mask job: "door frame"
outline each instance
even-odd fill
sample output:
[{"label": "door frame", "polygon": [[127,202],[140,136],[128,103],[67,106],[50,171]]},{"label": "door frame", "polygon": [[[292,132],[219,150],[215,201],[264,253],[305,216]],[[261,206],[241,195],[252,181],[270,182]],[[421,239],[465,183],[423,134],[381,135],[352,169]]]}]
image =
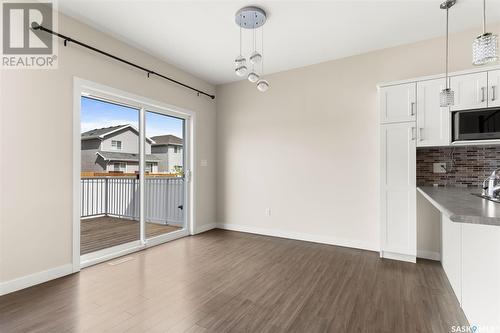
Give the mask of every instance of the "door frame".
[{"label": "door frame", "polygon": [[[78,272],[81,268],[92,265],[120,256],[173,240],[184,236],[193,235],[196,228],[195,204],[196,183],[197,185],[194,158],[196,151],[195,143],[196,112],[147,98],[128,92],[77,77],[73,77],[73,184],[72,249],[72,260],[73,272]],[[145,110],[144,105],[150,111],[165,115],[184,119],[184,162],[187,181],[184,195],[187,208],[185,217],[186,227],[181,230],[151,238],[148,241],[142,233],[140,240],[116,246],[96,252],[94,256],[88,258],[83,262],[80,253],[80,195],[81,159],[81,98],[84,94],[98,96],[104,100],[108,99],[138,109],[140,114],[139,125],[144,127]],[[142,165],[140,173],[144,175],[144,169]],[[142,149],[142,157],[145,150]]]}]

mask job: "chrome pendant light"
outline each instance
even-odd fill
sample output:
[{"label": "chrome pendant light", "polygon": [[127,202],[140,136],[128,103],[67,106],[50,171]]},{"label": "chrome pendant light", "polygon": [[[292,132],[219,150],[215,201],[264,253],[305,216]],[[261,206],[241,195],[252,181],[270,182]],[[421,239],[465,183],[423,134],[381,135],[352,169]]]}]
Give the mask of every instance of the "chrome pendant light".
[{"label": "chrome pendant light", "polygon": [[235,62],[235,71],[236,75],[241,77],[244,76],[247,70],[246,64],[246,60],[242,55],[242,28],[240,25],[240,44],[239,55],[236,57]]},{"label": "chrome pendant light", "polygon": [[483,0],[483,27],[482,34],[476,37],[476,38],[473,42],[473,65],[483,65],[490,62],[494,62],[498,60],[498,36],[492,33],[486,33],[486,0]]},{"label": "chrome pendant light", "polygon": [[256,51],[256,37],[255,28],[253,31],[253,47],[254,51],[252,55],[251,55],[249,59],[251,64],[252,64],[252,69],[250,73],[248,74],[247,78],[251,83],[255,83],[259,80],[259,76],[255,71],[254,65],[257,63],[255,57],[257,54],[259,58],[260,56],[259,63],[261,59],[261,55]]},{"label": "chrome pendant light", "polygon": [[[260,78],[257,82],[257,89],[261,92],[266,92],[269,88],[270,86],[268,81],[262,78]],[[264,35],[263,26],[262,29],[262,36],[261,40],[262,44],[261,46],[262,54],[264,54]],[[263,76],[264,72],[264,60],[262,57],[261,62],[261,73]]]},{"label": "chrome pendant light", "polygon": [[446,51],[445,61],[446,73],[445,77],[446,81],[446,87],[440,93],[440,107],[446,107],[454,105],[454,93],[449,87],[448,69],[449,55],[449,10],[456,2],[456,0],[448,0],[440,4],[440,8],[446,10]]},{"label": "chrome pendant light", "polygon": [[[260,52],[257,51],[256,32],[258,28],[260,28],[263,36],[263,26],[267,19],[265,11],[257,7],[244,7],[237,12],[235,16],[235,21],[240,29],[240,54],[235,61],[236,61],[236,74],[239,76],[243,76],[247,73],[246,60],[242,55],[242,29],[249,29],[253,31],[253,51],[248,59],[251,66],[251,71],[248,73],[247,78],[251,83],[256,83],[257,89],[262,92],[269,90],[269,83],[265,80],[261,78],[263,71],[263,37],[262,40],[262,47]],[[259,75],[255,69],[255,66],[261,64],[261,75]]]}]

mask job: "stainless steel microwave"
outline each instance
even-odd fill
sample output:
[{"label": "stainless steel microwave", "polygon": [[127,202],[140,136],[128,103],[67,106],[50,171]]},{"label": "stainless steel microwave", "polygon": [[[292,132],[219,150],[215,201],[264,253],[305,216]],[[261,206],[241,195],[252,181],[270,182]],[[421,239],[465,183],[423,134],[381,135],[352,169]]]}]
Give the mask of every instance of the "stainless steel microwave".
[{"label": "stainless steel microwave", "polygon": [[498,108],[479,109],[458,111],[452,112],[452,141],[466,141],[493,140],[500,139],[500,107]]}]

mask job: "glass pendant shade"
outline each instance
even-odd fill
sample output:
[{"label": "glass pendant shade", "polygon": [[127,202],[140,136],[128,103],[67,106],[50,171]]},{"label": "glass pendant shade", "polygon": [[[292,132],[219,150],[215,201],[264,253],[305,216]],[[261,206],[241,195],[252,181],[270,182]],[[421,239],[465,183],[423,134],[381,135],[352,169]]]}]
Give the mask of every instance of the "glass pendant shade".
[{"label": "glass pendant shade", "polygon": [[260,79],[257,83],[257,89],[262,92],[264,92],[268,90],[269,88],[269,84],[266,80],[262,79]]},{"label": "glass pendant shade", "polygon": [[262,59],[262,55],[256,51],[254,52],[253,52],[249,59],[250,63],[254,64],[258,64],[260,63]]},{"label": "glass pendant shade", "polygon": [[247,70],[246,63],[246,59],[240,55],[235,59],[236,67],[235,72],[238,76],[242,77],[246,74]]},{"label": "glass pendant shade", "polygon": [[440,93],[440,106],[443,107],[453,106],[454,104],[454,91],[453,91],[449,88],[444,88]]},{"label": "glass pendant shade", "polygon": [[247,67],[245,66],[240,66],[235,69],[235,71],[236,75],[242,77],[244,76],[247,70]]},{"label": "glass pendant shade", "polygon": [[256,83],[259,79],[259,75],[253,71],[248,74],[248,80],[253,83]]},{"label": "glass pendant shade", "polygon": [[473,42],[473,65],[483,65],[490,62],[494,62],[498,60],[498,36],[494,34],[490,33],[484,33],[476,38]]}]

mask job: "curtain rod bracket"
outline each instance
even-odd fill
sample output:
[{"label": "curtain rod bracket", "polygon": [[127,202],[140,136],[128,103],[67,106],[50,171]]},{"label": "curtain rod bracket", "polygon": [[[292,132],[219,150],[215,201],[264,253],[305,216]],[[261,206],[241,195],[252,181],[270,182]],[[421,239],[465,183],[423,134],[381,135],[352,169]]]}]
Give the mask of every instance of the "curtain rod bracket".
[{"label": "curtain rod bracket", "polygon": [[86,48],[102,55],[106,56],[115,60],[126,64],[130,66],[146,72],[149,79],[151,73],[155,75],[173,83],[196,92],[198,97],[201,94],[211,98],[212,100],[215,99],[215,95],[213,95],[188,85],[167,76],[163,75],[141,66],[97,48],[69,37],[60,33],[53,31],[42,26],[35,22],[32,22],[31,26],[33,30],[40,30],[49,33],[58,37],[64,40],[64,46],[67,46],[67,42],[71,42],[80,46]]}]

